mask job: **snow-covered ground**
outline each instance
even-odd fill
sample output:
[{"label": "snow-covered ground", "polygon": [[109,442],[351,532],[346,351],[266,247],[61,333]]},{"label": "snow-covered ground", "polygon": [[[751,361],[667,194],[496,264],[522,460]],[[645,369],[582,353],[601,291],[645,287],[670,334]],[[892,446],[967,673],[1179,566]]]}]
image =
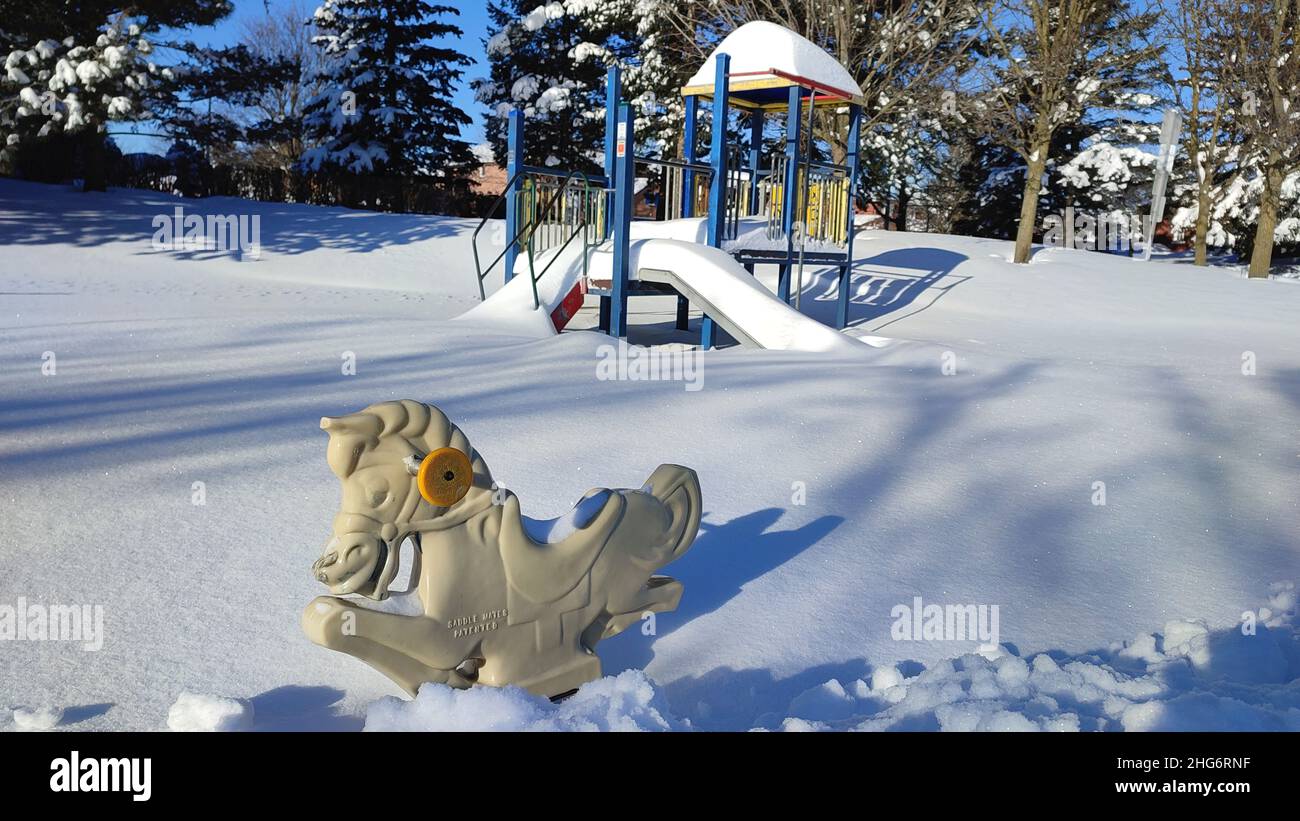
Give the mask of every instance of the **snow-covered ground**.
[{"label": "snow-covered ground", "polygon": [[[681,382],[599,380],[603,335],[581,331],[543,339],[503,335],[450,319],[477,303],[467,221],[213,199],[187,202],[136,190],[94,195],[0,179],[0,613],[34,603],[102,606],[102,649],[74,641],[0,640],[0,708],[0,727],[111,729],[230,725],[259,729],[462,728],[784,728],[1300,729],[1300,674],[1294,581],[1300,581],[1300,290],[1287,281],[1248,281],[1231,271],[1065,250],[1040,251],[1028,267],[1008,264],[1009,243],[939,235],[866,232],[858,237],[852,333],[894,340],[847,355],[728,348],[706,353],[699,391]],[[317,419],[403,396],[435,403],[457,422],[531,516],[558,515],[592,486],[632,486],[663,461],[694,466],[704,487],[705,521],[693,550],[666,570],[686,585],[680,609],[599,645],[608,677],[556,707],[515,692],[429,690],[405,705],[390,682],[360,662],[311,645],[298,627],[301,608],[323,589],[310,575],[339,499]],[[185,212],[260,215],[261,257],[152,249],[154,216]],[[922,604],[998,607],[998,649],[973,641],[900,639],[897,612]],[[672,299],[633,299],[631,342],[691,340],[672,330]],[[801,308],[825,320],[834,315],[833,279],[809,274]],[[570,328],[596,325],[589,307]]]}]

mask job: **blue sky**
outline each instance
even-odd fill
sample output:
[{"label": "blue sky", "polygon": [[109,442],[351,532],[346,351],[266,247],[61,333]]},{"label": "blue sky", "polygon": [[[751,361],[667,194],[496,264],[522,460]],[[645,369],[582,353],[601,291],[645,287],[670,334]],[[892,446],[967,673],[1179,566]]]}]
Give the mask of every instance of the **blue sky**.
[{"label": "blue sky", "polygon": [[[464,31],[464,37],[453,46],[469,57],[476,64],[467,67],[455,96],[458,106],[472,117],[473,121],[462,133],[462,137],[472,144],[483,141],[482,106],[475,101],[469,85],[469,80],[486,75],[488,70],[482,42],[486,37],[489,23],[485,0],[438,0],[439,4],[452,6],[460,10],[459,19],[452,20]],[[294,4],[289,0],[233,0],[234,13],[213,27],[192,29],[182,34],[185,38],[204,45],[223,46],[233,45],[239,41],[244,21],[262,17],[268,7],[273,11],[286,9]],[[115,135],[115,139],[125,152],[146,151],[161,153],[166,150],[166,141],[155,137]],[[318,4],[318,0],[301,0],[297,5],[308,10],[308,15]],[[141,131],[149,131],[156,127],[149,124],[141,124]],[[124,128],[124,123],[113,130]]]}]

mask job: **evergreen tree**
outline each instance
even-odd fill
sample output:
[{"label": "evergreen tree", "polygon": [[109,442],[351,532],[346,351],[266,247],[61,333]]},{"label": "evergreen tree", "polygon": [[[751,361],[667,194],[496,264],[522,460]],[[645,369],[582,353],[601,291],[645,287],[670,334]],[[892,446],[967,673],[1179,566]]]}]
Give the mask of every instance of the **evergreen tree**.
[{"label": "evergreen tree", "polygon": [[487,7],[493,30],[485,45],[490,64],[489,77],[474,81],[476,99],[488,108],[484,131],[499,161],[506,157],[507,119],[512,110],[522,110],[528,122],[525,158],[528,163],[542,166],[598,170],[602,161],[604,134],[604,80],[607,65],[613,58],[606,45],[607,33],[594,30],[585,15],[569,13],[560,2],[538,7],[535,0],[493,0]]},{"label": "evergreen tree", "polygon": [[460,128],[471,121],[452,101],[455,83],[470,60],[457,50],[432,43],[440,38],[461,36],[461,30],[444,19],[457,13],[454,8],[418,0],[327,0],[316,11],[313,19],[320,32],[315,39],[327,58],[322,91],[306,105],[304,115],[307,133],[316,146],[303,153],[303,165],[309,169],[334,169],[357,173],[440,176],[469,161],[469,147],[459,139]]},{"label": "evergreen tree", "polygon": [[75,3],[27,3],[7,10],[0,35],[0,53],[4,58],[4,73],[0,77],[0,148],[8,165],[20,165],[23,152],[39,152],[49,140],[72,138],[77,142],[77,162],[87,190],[102,190],[106,184],[106,134],[110,121],[149,119],[156,92],[170,77],[167,70],[152,62],[153,38],[160,30],[210,24],[231,12],[228,0],[141,0],[127,4],[116,0],[91,0]]},{"label": "evergreen tree", "polygon": [[964,194],[958,207],[952,230],[959,234],[1002,239],[1012,239],[1024,184],[1025,164],[1013,150],[985,135],[966,131],[960,138],[968,141],[969,150],[965,153],[966,161],[957,170],[957,182]]}]

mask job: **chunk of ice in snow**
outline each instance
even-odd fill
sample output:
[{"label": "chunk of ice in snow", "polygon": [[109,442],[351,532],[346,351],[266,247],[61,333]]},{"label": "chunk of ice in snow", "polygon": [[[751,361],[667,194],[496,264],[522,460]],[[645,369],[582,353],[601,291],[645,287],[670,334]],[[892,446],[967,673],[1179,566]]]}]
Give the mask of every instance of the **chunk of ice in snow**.
[{"label": "chunk of ice in snow", "polygon": [[904,681],[903,677],[899,671],[894,667],[883,667],[872,671],[870,678],[871,689],[875,691],[882,691],[894,686],[901,685]]},{"label": "chunk of ice in snow", "polygon": [[178,732],[231,732],[250,729],[254,716],[254,709],[251,703],[240,700],[210,695],[182,692],[168,712],[167,725],[171,730]]},{"label": "chunk of ice in snow", "polygon": [[854,714],[855,699],[849,695],[838,680],[831,679],[796,696],[790,704],[788,710],[788,716],[815,721],[833,721],[847,718]]},{"label": "chunk of ice in snow", "polygon": [[19,730],[28,731],[42,731],[54,729],[62,720],[64,715],[64,709],[60,707],[48,706],[41,706],[34,708],[25,708],[21,707],[13,709],[13,716],[15,724]]}]

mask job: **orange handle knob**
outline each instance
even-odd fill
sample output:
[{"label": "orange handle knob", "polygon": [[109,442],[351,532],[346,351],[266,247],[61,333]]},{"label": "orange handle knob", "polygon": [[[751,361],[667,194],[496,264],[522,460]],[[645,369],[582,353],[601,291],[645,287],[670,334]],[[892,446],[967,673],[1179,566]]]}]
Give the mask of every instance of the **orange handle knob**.
[{"label": "orange handle knob", "polygon": [[468,456],[460,450],[445,446],[430,453],[422,461],[417,476],[417,485],[422,497],[432,506],[449,507],[463,498],[471,487],[473,478],[471,462]]}]

